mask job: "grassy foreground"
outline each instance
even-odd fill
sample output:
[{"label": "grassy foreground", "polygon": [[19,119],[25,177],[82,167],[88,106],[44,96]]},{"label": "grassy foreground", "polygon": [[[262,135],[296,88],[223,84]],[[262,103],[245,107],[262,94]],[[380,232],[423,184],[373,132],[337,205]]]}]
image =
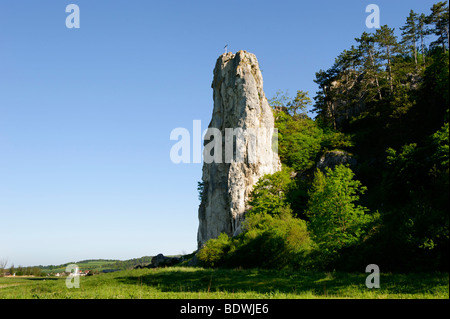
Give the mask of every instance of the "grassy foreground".
[{"label": "grassy foreground", "polygon": [[210,299],[214,298],[235,299],[243,298],[256,299],[280,298],[284,299],[299,298],[395,298],[430,298],[449,299],[449,273],[385,274],[381,274],[379,289],[368,289],[365,285],[366,274],[310,272],[278,271],[253,269],[249,270],[233,269],[211,269],[180,267],[173,268],[129,270],[80,278],[80,288],[67,289],[65,278],[45,277],[20,278],[16,277],[0,278],[0,299],[13,298],[17,299],[26,298],[56,299],[77,298],[88,299],[95,298],[108,299],[113,298],[128,299],[132,298],[183,299]]}]

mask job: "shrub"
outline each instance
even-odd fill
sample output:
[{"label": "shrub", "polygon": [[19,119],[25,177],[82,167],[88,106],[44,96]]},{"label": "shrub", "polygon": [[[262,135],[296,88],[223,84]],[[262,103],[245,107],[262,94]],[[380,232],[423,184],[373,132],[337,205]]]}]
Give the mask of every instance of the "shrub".
[{"label": "shrub", "polygon": [[311,249],[312,243],[306,228],[306,222],[300,219],[293,217],[289,209],[285,208],[280,214],[275,216],[265,213],[251,215],[247,217],[243,224],[244,231],[239,235],[233,238],[229,238],[226,234],[222,234],[216,239],[209,239],[198,254],[198,258],[202,266],[209,267],[226,266],[224,267],[261,268],[265,268],[280,269],[288,267],[295,268],[299,268],[306,265],[306,256]]},{"label": "shrub", "polygon": [[306,257],[311,248],[312,243],[307,230],[305,221],[294,217],[287,207],[281,214],[275,216],[265,213],[252,215],[248,217],[244,223],[244,232],[235,239],[228,257],[228,264],[235,267],[240,266],[246,268],[258,267],[263,268],[281,269],[286,267],[299,268],[306,265]]},{"label": "shrub", "polygon": [[291,179],[290,175],[291,173],[291,169],[283,166],[283,169],[273,174],[267,174],[260,178],[250,195],[250,199],[248,203],[251,207],[248,215],[261,214],[279,215],[285,207],[289,206],[287,199],[288,192],[296,185]]},{"label": "shrub", "polygon": [[224,259],[226,255],[230,248],[231,241],[227,234],[223,233],[216,239],[212,239],[208,240],[200,250],[197,255],[200,264],[205,267],[215,267],[223,264]]}]

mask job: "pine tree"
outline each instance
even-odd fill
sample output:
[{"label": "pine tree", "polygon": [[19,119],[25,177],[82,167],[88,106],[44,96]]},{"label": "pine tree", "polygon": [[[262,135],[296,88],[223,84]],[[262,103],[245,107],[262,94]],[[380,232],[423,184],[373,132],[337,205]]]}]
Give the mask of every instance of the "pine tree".
[{"label": "pine tree", "polygon": [[[375,48],[375,39],[374,35],[363,32],[360,38],[355,39],[359,44],[358,49],[361,60],[363,70],[365,70],[365,74],[367,75],[369,82],[374,79],[376,85],[376,89],[378,94],[379,100],[382,100],[382,97],[380,85],[378,77],[379,67],[380,69],[378,53]],[[369,91],[368,86],[365,90]]]},{"label": "pine tree", "polygon": [[425,37],[431,33],[427,27],[426,21],[427,23],[427,19],[426,14],[422,13],[418,16],[417,25],[417,29],[418,35],[420,39],[421,45],[421,49],[423,66],[425,66],[426,62],[425,41]]},{"label": "pine tree", "polygon": [[428,16],[427,23],[435,27],[430,30],[438,37],[439,38],[430,45],[441,45],[445,53],[449,43],[449,8],[446,0],[445,2],[439,2],[433,5],[431,9],[431,14]]},{"label": "pine tree", "polygon": [[359,83],[358,79],[361,73],[360,62],[360,57],[357,49],[352,45],[351,50],[344,50],[335,60],[333,67],[339,73],[337,80],[339,84],[335,87],[337,100],[339,101],[338,112],[341,117],[344,116],[346,121],[348,120],[353,108],[361,101],[361,90],[357,84]]},{"label": "pine tree", "polygon": [[418,14],[411,10],[409,15],[404,26],[399,29],[403,31],[402,34],[402,39],[401,44],[411,48],[414,59],[415,64],[417,69],[418,62],[417,59],[417,41],[419,37],[417,28]]},{"label": "pine tree", "polygon": [[392,96],[393,92],[393,80],[392,65],[392,61],[393,55],[399,52],[399,47],[398,43],[394,34],[394,28],[389,28],[386,24],[379,29],[377,29],[375,36],[375,40],[378,45],[380,49],[380,57],[387,62],[385,64],[388,73],[388,77],[390,93]]},{"label": "pine tree", "polygon": [[321,70],[315,74],[316,78],[314,81],[318,85],[321,90],[315,93],[317,94],[314,98],[315,102],[314,107],[312,111],[317,112],[318,118],[322,121],[325,126],[330,125],[336,130],[336,116],[335,103],[332,102],[335,100],[334,94],[332,90],[332,83],[336,75],[333,69],[326,70],[328,71]]},{"label": "pine tree", "polygon": [[293,117],[297,117],[301,115],[302,114],[306,114],[307,110],[307,107],[311,104],[311,100],[308,95],[308,92],[303,91],[298,89],[296,97],[291,100],[287,105],[288,112],[290,112]]}]

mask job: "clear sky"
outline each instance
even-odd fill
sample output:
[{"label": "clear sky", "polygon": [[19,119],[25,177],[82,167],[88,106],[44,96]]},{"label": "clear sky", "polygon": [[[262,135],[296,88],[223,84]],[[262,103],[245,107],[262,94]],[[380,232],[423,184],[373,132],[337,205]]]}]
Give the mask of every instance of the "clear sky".
[{"label": "clear sky", "polygon": [[[170,149],[176,142],[169,139],[171,130],[181,126],[192,131],[193,120],[202,120],[202,130],[209,124],[213,105],[211,83],[216,60],[227,43],[229,51],[247,50],[257,55],[262,71],[266,96],[271,97],[279,90],[288,90],[293,95],[298,89],[309,91],[312,99],[318,89],[313,81],[316,71],[329,68],[338,54],[351,46],[363,31],[372,32],[365,26],[367,4],[379,5],[381,22],[397,29],[405,22],[410,9],[428,14],[434,1],[426,0],[267,1],[257,0],[201,1],[95,0],[0,0],[0,259],[6,258],[16,266],[59,264],[86,259],[129,259],[148,255],[189,253],[195,250],[198,221],[197,183],[201,178],[202,164],[174,164],[170,159]],[[72,2],[80,7],[80,29],[67,29],[65,8]]]}]

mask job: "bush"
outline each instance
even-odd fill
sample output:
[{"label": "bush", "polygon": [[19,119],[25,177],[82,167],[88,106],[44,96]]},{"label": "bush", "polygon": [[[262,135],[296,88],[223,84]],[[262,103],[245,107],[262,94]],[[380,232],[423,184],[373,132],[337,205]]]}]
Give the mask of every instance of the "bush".
[{"label": "bush", "polygon": [[294,181],[292,181],[290,176],[291,172],[291,168],[283,167],[283,169],[273,174],[267,174],[260,178],[250,195],[250,199],[248,203],[251,207],[250,211],[248,212],[248,216],[255,214],[263,214],[278,215],[282,212],[284,208],[289,206],[288,200],[288,193],[295,185]]},{"label": "bush", "polygon": [[216,239],[210,239],[198,253],[198,258],[202,266],[209,267],[225,266],[223,267],[262,268],[281,269],[286,267],[295,268],[305,267],[307,264],[307,256],[313,244],[306,228],[306,222],[300,219],[293,217],[289,209],[285,209],[281,214],[275,216],[265,213],[251,215],[245,221],[243,225],[244,231],[239,235],[233,238],[229,238],[226,234],[222,234]]},{"label": "bush", "polygon": [[230,248],[231,241],[227,234],[223,233],[216,239],[212,239],[208,240],[200,250],[197,255],[200,265],[207,267],[215,267],[223,264],[226,255]]},{"label": "bush", "polygon": [[280,269],[288,267],[295,268],[300,268],[306,265],[306,257],[311,248],[312,244],[306,226],[306,222],[300,219],[293,217],[289,209],[285,209],[279,216],[273,216],[269,214],[258,214],[248,217],[244,224],[245,231],[236,239],[228,257],[228,263],[232,266],[240,266],[246,268],[256,267],[276,269]]}]

